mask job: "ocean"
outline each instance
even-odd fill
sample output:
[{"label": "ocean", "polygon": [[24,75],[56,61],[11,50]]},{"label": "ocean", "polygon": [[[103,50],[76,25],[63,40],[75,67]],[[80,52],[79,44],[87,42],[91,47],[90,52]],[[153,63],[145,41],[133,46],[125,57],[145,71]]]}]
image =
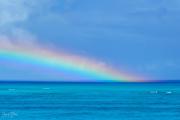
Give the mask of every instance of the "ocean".
[{"label": "ocean", "polygon": [[87,83],[0,83],[0,120],[180,120],[180,83],[130,83]]}]

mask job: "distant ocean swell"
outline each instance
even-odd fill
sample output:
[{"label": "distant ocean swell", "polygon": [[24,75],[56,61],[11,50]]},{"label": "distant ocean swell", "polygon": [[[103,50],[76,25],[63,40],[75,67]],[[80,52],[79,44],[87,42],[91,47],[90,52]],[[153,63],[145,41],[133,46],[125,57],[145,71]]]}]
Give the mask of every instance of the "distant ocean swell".
[{"label": "distant ocean swell", "polygon": [[154,84],[118,84],[120,85],[112,84],[59,84],[0,84],[0,120],[61,120],[59,119],[68,120],[180,120],[180,100],[180,89],[179,84],[158,84],[160,83]]}]

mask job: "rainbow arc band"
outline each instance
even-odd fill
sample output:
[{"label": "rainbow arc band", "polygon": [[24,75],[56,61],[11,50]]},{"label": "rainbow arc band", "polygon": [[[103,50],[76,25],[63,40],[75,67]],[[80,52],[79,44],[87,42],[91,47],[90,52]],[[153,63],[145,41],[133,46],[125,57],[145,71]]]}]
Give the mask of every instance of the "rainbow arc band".
[{"label": "rainbow arc band", "polygon": [[[143,78],[137,77],[136,76],[129,73],[123,72],[119,70],[112,68],[112,67],[88,58],[83,56],[80,56],[72,54],[68,54],[64,52],[59,52],[48,48],[42,47],[35,47],[27,48],[23,46],[12,46],[8,48],[1,48],[0,46],[0,58],[8,59],[9,60],[16,61],[20,63],[22,62],[26,64],[32,64],[43,68],[45,67],[59,71],[68,74],[62,78],[66,81],[76,80],[75,79],[81,82],[88,82],[92,80],[99,82],[101,81],[106,82],[145,82]],[[70,77],[68,76],[73,75]]]}]

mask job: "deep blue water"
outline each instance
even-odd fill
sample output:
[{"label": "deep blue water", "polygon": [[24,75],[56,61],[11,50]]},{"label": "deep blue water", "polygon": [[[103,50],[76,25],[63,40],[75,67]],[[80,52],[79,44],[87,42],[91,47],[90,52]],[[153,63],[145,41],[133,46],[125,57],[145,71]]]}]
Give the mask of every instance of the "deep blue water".
[{"label": "deep blue water", "polygon": [[168,83],[164,84],[160,83],[142,84],[95,84],[76,84],[54,83],[48,83],[44,84],[40,83],[37,84],[33,83],[0,83],[0,120],[180,120],[180,83],[173,84]]}]

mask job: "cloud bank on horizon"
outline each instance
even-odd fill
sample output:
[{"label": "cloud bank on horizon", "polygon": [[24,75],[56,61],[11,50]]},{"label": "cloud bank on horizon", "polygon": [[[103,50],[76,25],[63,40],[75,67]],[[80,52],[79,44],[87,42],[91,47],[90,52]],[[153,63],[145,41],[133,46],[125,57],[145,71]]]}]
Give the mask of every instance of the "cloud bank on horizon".
[{"label": "cloud bank on horizon", "polygon": [[[115,66],[119,69],[125,71],[129,71],[156,80],[176,80],[180,79],[179,69],[180,71],[180,57],[178,52],[180,49],[178,45],[180,44],[179,23],[180,18],[178,15],[180,11],[180,2],[177,0],[170,1],[166,0],[158,0],[160,1],[153,0],[149,1],[141,0],[132,1],[112,0],[98,0],[100,1],[93,0],[89,1],[73,0],[14,0],[0,0],[0,43],[2,47],[3,45],[11,46],[19,44],[26,46],[44,45],[55,49],[73,51],[73,53],[100,60],[107,64]],[[0,78],[6,79],[13,74],[17,74],[17,78],[28,79],[33,77],[26,77],[29,76],[33,76],[35,77],[42,74],[29,74],[30,71],[20,68],[16,68],[7,66],[3,66],[3,63],[0,59]],[[52,78],[47,75],[50,79]]]}]

